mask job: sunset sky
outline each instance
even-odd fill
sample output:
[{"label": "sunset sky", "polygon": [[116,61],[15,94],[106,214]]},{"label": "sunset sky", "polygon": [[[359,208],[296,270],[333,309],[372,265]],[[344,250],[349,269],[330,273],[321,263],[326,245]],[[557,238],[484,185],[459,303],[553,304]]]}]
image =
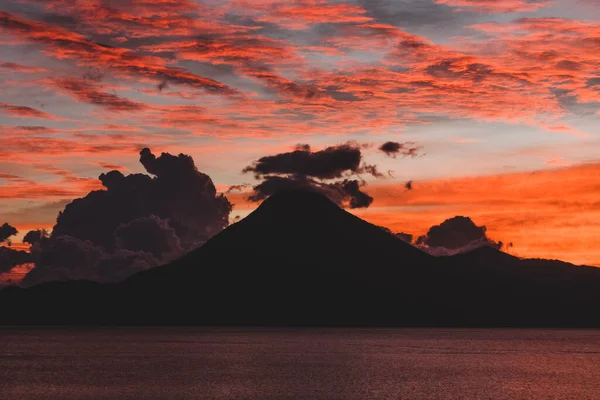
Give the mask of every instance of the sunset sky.
[{"label": "sunset sky", "polygon": [[[52,228],[57,214],[70,200],[102,187],[97,176],[115,168],[125,173],[145,172],[138,160],[140,149],[191,155],[199,170],[209,175],[222,193],[232,185],[257,183],[253,176],[241,171],[259,157],[290,151],[297,143],[306,143],[316,150],[350,141],[373,145],[363,150],[365,160],[390,174],[378,179],[364,175],[374,202],[368,209],[352,210],[356,215],[399,232],[423,235],[429,227],[457,215],[469,216],[479,225],[486,225],[491,239],[515,244],[508,251],[519,256],[557,258],[580,264],[600,265],[600,0],[299,0],[0,0],[0,223],[9,222],[23,234],[34,228]],[[387,157],[376,148],[385,141],[414,142],[422,149],[419,157]],[[245,192],[227,195],[236,206],[231,216],[246,216],[257,204],[247,202]],[[406,181],[414,181],[413,190],[405,190]]]}]

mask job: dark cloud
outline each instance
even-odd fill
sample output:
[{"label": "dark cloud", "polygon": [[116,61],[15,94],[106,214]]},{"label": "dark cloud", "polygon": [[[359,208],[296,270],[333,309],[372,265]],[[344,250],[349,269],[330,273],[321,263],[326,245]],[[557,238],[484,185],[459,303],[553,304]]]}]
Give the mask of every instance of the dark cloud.
[{"label": "dark cloud", "polygon": [[174,229],[170,227],[168,221],[152,215],[151,216],[139,218],[126,224],[121,224],[115,231],[116,246],[119,248],[134,251],[141,251],[153,254],[156,257],[163,258],[167,255],[172,254],[176,255],[181,254],[182,250],[180,241]]},{"label": "dark cloud", "polygon": [[374,199],[366,193],[360,190],[361,186],[361,182],[354,180],[345,180],[345,181],[329,185],[335,187],[338,191],[338,192],[344,196],[343,202],[348,200],[350,208],[354,209],[359,208],[368,208],[372,203]]},{"label": "dark cloud", "polygon": [[407,243],[412,244],[414,238],[412,234],[403,233],[403,232],[398,233],[394,233],[393,231],[386,227],[382,226],[377,226],[389,234]]},{"label": "dark cloud", "polygon": [[457,216],[443,222],[442,224],[431,227],[426,235],[419,237],[416,244],[433,255],[449,255],[468,251],[481,246],[491,246],[499,249],[503,246],[502,242],[496,242],[487,237],[485,226],[477,226],[469,217]]},{"label": "dark cloud", "polygon": [[[377,166],[375,165],[368,164],[364,163],[361,170],[377,178],[384,178],[386,175],[384,173],[380,172]],[[391,171],[388,171],[388,174],[391,174]]]},{"label": "dark cloud", "polygon": [[[227,226],[232,207],[226,197],[218,194],[210,177],[198,171],[192,158],[183,154],[176,156],[164,152],[158,158],[147,148],[140,152],[140,162],[153,177],[143,174],[126,175],[116,170],[101,174],[99,178],[106,190],[91,191],[87,196],[74,200],[59,214],[51,235],[46,241],[42,239],[43,233],[31,233],[30,243],[42,242],[36,255],[36,266],[24,280],[24,284],[32,284],[47,280],[68,278],[89,279],[106,282],[118,280],[130,273],[166,262],[200,245]],[[62,252],[74,252],[73,258]]]},{"label": "dark cloud", "polygon": [[320,151],[313,152],[308,145],[297,146],[294,151],[261,158],[252,165],[244,169],[244,172],[252,172],[258,177],[274,174],[298,175],[321,179],[333,179],[342,177],[346,173],[360,173],[362,157],[361,149],[357,144],[350,143],[329,147]]},{"label": "dark cloud", "polygon": [[587,81],[587,85],[588,87],[592,87],[600,85],[600,77],[598,78],[592,78]]},{"label": "dark cloud", "polygon": [[411,234],[400,232],[395,234],[396,237],[408,243],[412,243],[414,238],[415,237]]},{"label": "dark cloud", "polygon": [[259,184],[254,186],[252,194],[248,198],[250,201],[255,202],[261,201],[278,192],[283,191],[302,190],[318,192],[325,195],[338,205],[353,208],[365,208],[370,206],[373,201],[372,197],[360,189],[366,184],[357,180],[345,180],[338,182],[326,183],[305,177],[268,176]]},{"label": "dark cloud", "polygon": [[160,263],[150,253],[125,250],[117,250],[113,252],[107,252],[99,246],[94,245],[91,241],[78,239],[67,235],[63,235],[52,238],[37,256],[35,262],[36,266],[23,278],[22,285],[27,286],[46,281],[57,281],[79,279],[91,280],[101,282],[112,282],[121,280],[132,274],[158,265]]},{"label": "dark cloud", "polygon": [[405,157],[409,156],[411,157],[415,157],[419,156],[419,152],[423,147],[416,146],[416,142],[411,142],[401,143],[389,141],[380,146],[379,150],[386,154],[386,155],[394,158],[400,155]]},{"label": "dark cloud", "polygon": [[406,190],[410,191],[413,190],[413,186],[414,182],[412,181],[407,181],[404,186]]},{"label": "dark cloud", "polygon": [[[248,199],[255,202],[263,200],[279,191],[296,190],[311,190],[325,195],[341,206],[352,208],[365,208],[371,205],[373,198],[361,189],[367,185],[358,175],[367,174],[382,179],[385,175],[379,171],[376,165],[367,164],[363,160],[362,150],[368,146],[350,142],[343,144],[329,147],[319,151],[313,151],[308,144],[298,144],[293,151],[272,156],[265,156],[243,170],[244,173],[253,172],[256,178],[263,181],[255,186]],[[350,179],[358,176],[360,179]]]},{"label": "dark cloud", "polygon": [[0,226],[0,243],[7,242],[10,237],[15,235],[18,234],[18,230],[14,227],[7,223],[4,223],[4,224]]},{"label": "dark cloud", "polygon": [[295,146],[295,148],[296,150],[310,152],[311,150],[311,148],[309,144],[304,144],[300,143]]},{"label": "dark cloud", "polygon": [[143,149],[140,154],[140,162],[153,177],[142,174],[125,175],[117,170],[102,174],[98,177],[107,190],[90,192],[85,198],[73,200],[58,218],[54,231],[58,235],[68,235],[85,240],[90,240],[94,243],[109,248],[114,247],[114,232],[122,224],[126,224],[136,219],[153,215],[170,221],[170,225],[181,239],[184,248],[205,240],[227,226],[231,205],[225,197],[217,194],[216,188],[209,176],[198,171],[192,158],[183,154],[176,156],[166,153],[157,157],[148,149]]},{"label": "dark cloud", "polygon": [[32,262],[32,258],[31,254],[25,251],[20,251],[4,246],[0,246],[0,273],[4,273],[9,271],[16,266]]},{"label": "dark cloud", "polygon": [[42,243],[50,237],[50,234],[44,229],[40,229],[38,230],[34,230],[30,231],[25,235],[23,239],[23,243],[26,243],[32,245],[30,246],[34,246]]},{"label": "dark cloud", "polygon": [[303,190],[310,190],[322,193],[327,189],[322,184],[311,179],[307,178],[297,177],[268,176],[260,183],[253,187],[253,193],[248,196],[248,200],[254,202],[259,202],[280,191]]},{"label": "dark cloud", "polygon": [[250,184],[242,183],[244,184],[235,185],[231,185],[227,190],[225,193],[230,193],[238,191],[242,191],[251,186]]}]

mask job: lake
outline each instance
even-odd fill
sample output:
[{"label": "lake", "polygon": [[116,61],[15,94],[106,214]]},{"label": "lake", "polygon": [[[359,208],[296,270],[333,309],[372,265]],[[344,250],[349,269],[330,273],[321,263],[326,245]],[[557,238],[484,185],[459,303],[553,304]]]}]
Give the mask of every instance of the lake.
[{"label": "lake", "polygon": [[564,330],[390,329],[295,329],[205,328],[0,328],[0,398],[9,399],[361,399],[600,399],[600,331],[590,330],[568,331]]}]

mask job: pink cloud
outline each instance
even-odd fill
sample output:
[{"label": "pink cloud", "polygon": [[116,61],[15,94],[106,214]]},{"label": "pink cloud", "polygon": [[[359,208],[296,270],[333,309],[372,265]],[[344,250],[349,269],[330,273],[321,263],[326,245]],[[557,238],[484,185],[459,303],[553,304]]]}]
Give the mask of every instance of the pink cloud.
[{"label": "pink cloud", "polygon": [[436,0],[436,3],[443,4],[453,7],[458,7],[462,10],[495,13],[533,12],[552,4],[552,1],[530,0]]}]

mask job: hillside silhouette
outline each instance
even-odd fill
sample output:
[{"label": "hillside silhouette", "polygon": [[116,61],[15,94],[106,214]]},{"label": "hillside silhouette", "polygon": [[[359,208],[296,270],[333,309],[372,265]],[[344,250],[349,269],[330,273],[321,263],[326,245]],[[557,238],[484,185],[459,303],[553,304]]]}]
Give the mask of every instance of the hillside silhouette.
[{"label": "hillside silhouette", "polygon": [[0,324],[165,324],[303,326],[514,326],[599,327],[600,323],[596,310],[600,303],[600,269],[547,260],[522,260],[490,247],[482,247],[468,253],[447,257],[433,257],[381,229],[345,211],[322,194],[309,191],[282,191],[268,198],[252,214],[218,234],[202,246],[172,263],[139,273],[118,284],[101,284],[85,281],[57,282],[43,284],[26,289],[11,287],[0,292]]}]

